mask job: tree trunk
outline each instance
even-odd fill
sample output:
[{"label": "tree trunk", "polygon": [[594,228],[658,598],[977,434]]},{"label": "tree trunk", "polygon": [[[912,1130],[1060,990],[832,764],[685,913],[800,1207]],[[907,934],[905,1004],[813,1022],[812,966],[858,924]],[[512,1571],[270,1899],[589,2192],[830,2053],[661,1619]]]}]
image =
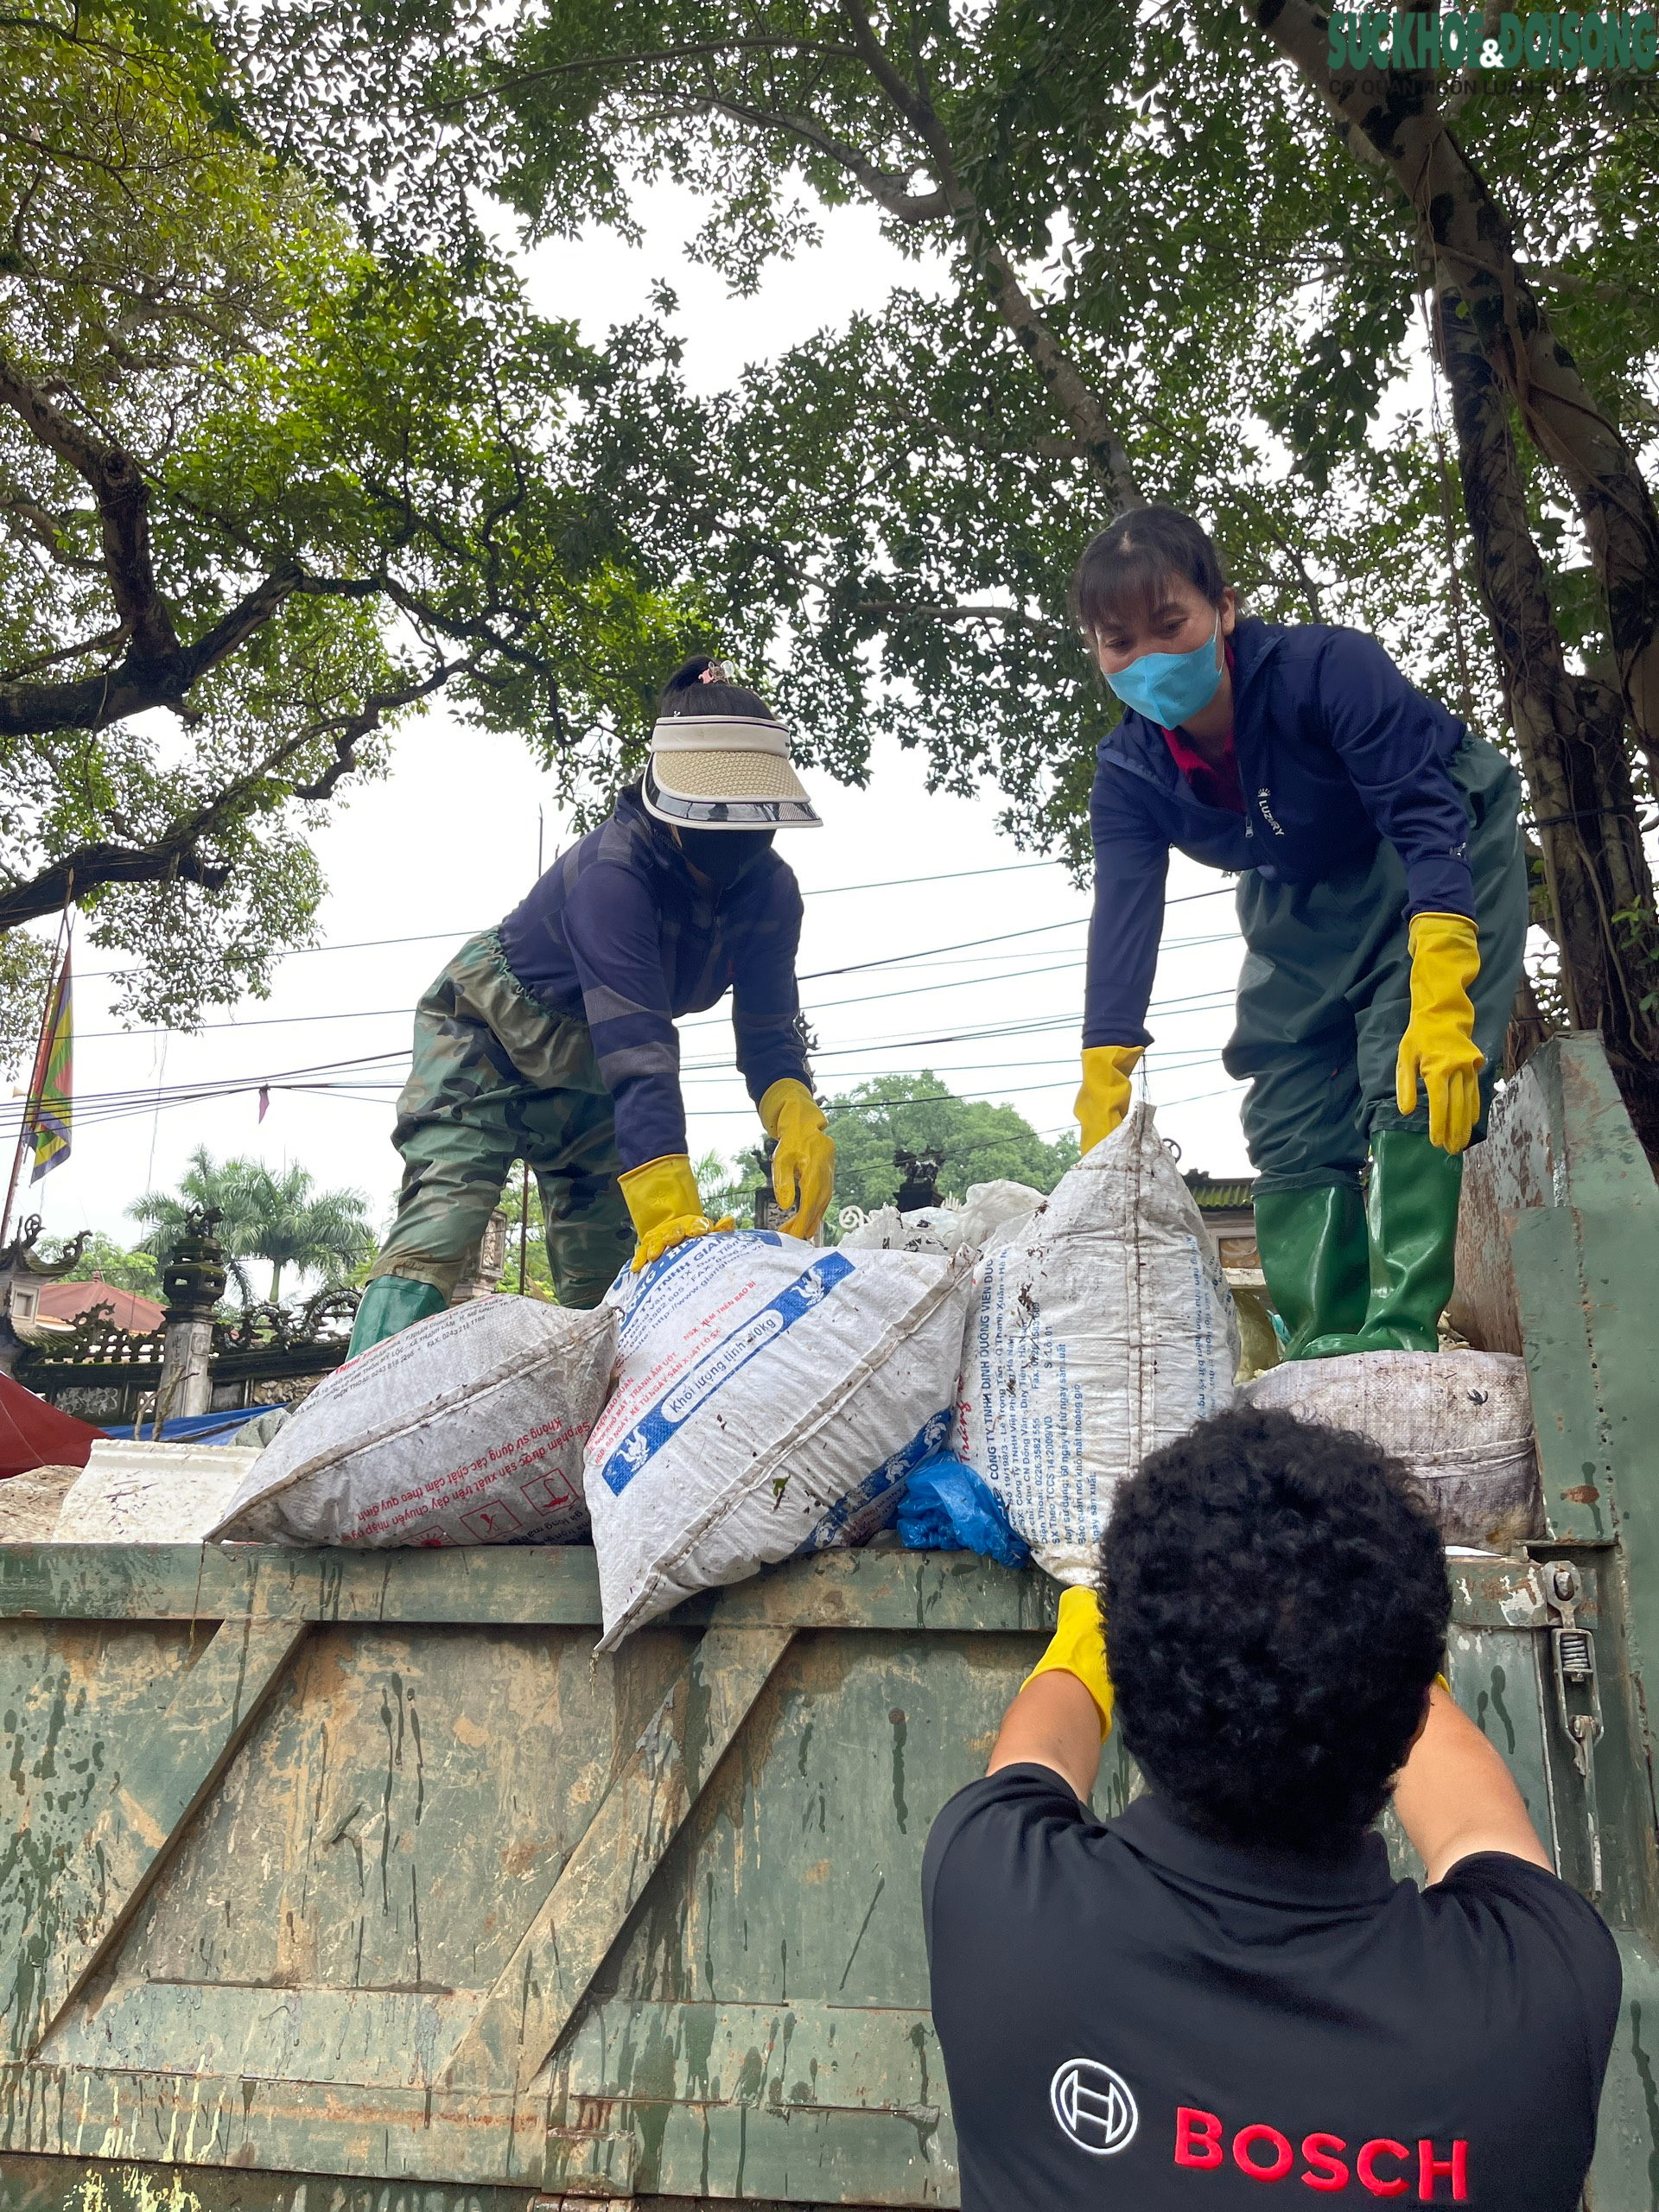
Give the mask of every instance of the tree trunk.
[{"label": "tree trunk", "polygon": [[1644,854],[1624,741],[1624,702],[1610,685],[1569,672],[1549,601],[1544,569],[1530,526],[1511,429],[1508,398],[1444,265],[1437,264],[1436,330],[1452,401],[1465,506],[1476,550],[1479,586],[1496,643],[1514,730],[1531,798],[1560,953],[1563,988],[1575,1027],[1599,1030],[1641,1141],[1651,1156],[1659,1157],[1659,1028],[1643,1001],[1659,1005],[1659,934],[1656,934],[1654,887]]},{"label": "tree trunk", "polygon": [[1548,1039],[1553,1028],[1541,1009],[1530,976],[1523,973],[1516,995],[1507,1035],[1504,1074],[1506,1077],[1516,1075]]},{"label": "tree trunk", "polygon": [[1597,404],[1515,262],[1512,222],[1438,112],[1433,74],[1389,69],[1383,95],[1363,88],[1378,81],[1376,72],[1332,75],[1329,58],[1329,13],[1315,0],[1244,0],[1248,14],[1332,107],[1351,150],[1385,168],[1415,210],[1435,257],[1438,281],[1459,289],[1467,303],[1475,334],[1534,442],[1561,471],[1579,511],[1607,601],[1613,648],[1626,707],[1656,789],[1659,791],[1659,512],[1625,440]]},{"label": "tree trunk", "polygon": [[280,1281],[283,1262],[276,1260],[273,1263],[270,1293],[270,1301],[274,1305],[279,1301]]}]

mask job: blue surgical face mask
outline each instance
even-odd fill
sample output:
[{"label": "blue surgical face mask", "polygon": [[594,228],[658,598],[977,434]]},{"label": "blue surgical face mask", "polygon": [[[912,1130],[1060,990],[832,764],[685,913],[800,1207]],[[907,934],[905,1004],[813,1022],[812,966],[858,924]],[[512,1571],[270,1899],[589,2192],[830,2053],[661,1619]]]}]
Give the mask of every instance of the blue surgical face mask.
[{"label": "blue surgical face mask", "polygon": [[1220,685],[1220,610],[1211,640],[1185,653],[1147,653],[1136,658],[1120,671],[1106,676],[1110,688],[1125,704],[1165,728],[1175,728],[1211,703]]}]

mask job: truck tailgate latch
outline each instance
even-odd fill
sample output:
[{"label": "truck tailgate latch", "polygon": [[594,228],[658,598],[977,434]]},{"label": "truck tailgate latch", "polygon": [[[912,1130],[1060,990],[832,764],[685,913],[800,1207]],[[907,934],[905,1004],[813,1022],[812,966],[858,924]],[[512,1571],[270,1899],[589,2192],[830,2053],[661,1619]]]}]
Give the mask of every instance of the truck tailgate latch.
[{"label": "truck tailgate latch", "polygon": [[1550,1631],[1553,1669],[1560,1715],[1571,1745],[1574,1764],[1584,1787],[1592,1864],[1592,1895],[1602,1890],[1602,1861],[1593,1751],[1604,1731],[1593,1636],[1576,1618],[1585,1597],[1580,1568],[1568,1560],[1548,1561],[1542,1572],[1546,1605],[1554,1618]]}]

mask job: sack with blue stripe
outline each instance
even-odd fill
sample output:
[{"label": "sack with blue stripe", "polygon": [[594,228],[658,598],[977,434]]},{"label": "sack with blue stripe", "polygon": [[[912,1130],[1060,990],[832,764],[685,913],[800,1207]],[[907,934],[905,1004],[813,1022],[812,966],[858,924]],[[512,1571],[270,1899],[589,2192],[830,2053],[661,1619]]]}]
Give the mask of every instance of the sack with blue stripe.
[{"label": "sack with blue stripe", "polygon": [[771,1232],[708,1235],[677,1248],[639,1275],[623,1274],[608,1296],[620,1316],[612,1396],[588,1440],[585,1479],[599,1567],[604,1624],[601,1651],[697,1590],[733,1583],[798,1552],[865,1539],[894,1516],[910,1470],[932,1450],[949,1426],[971,1274],[968,1256],[819,1249]]}]

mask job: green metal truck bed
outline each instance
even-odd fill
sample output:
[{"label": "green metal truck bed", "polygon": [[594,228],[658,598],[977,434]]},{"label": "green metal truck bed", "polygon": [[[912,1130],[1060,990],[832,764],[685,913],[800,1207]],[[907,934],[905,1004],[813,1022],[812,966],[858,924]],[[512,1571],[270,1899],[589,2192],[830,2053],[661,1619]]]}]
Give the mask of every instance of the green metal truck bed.
[{"label": "green metal truck bed", "polygon": [[[928,2009],[918,1885],[927,1827],[950,1793],[981,1771],[1004,1705],[1043,1647],[1056,1592],[1040,1575],[883,1548],[804,1560],[688,1605],[601,1661],[592,1552],[524,1548],[388,1553],[41,1545],[0,1548],[0,1781],[10,1804],[0,1871],[0,2208],[296,2212],[544,2212],[559,2200],[921,2207],[959,2201],[949,2102]],[[1469,1297],[1495,1335],[1513,1327],[1531,1369],[1551,1531],[1521,1558],[1454,1558],[1453,1691],[1509,1758],[1565,1876],[1597,1897],[1620,1934],[1629,1981],[1590,2202],[1600,2212],[1659,2205],[1655,1830],[1641,1653],[1659,1626],[1654,1484],[1659,1447],[1656,1196],[1590,1039],[1537,1066],[1475,1193]],[[1556,1674],[1563,1573],[1599,1662],[1599,1735],[1587,1686]],[[1139,1785],[1114,1747],[1095,1801],[1109,1813]]]},{"label": "green metal truck bed", "polygon": [[[880,1550],[820,1555],[710,1599],[595,1662],[599,1592],[590,1550],[365,1553],[38,1546],[0,1554],[0,1721],[15,1831],[0,1876],[0,1946],[7,1962],[0,2141],[7,2153],[187,2166],[194,2195],[221,2203],[221,2168],[537,2191],[922,2205],[957,2202],[952,2136],[928,1998],[918,1904],[920,1854],[933,1815],[983,1764],[1003,1706],[1044,1645],[1052,1587],[973,1560]],[[1552,1795],[1535,1645],[1545,1613],[1529,1561],[1459,1560],[1453,1669],[1461,1696],[1510,1755],[1547,1834],[1573,1822]],[[1115,1760],[1096,1799],[1109,1811],[1135,1784]]]}]

